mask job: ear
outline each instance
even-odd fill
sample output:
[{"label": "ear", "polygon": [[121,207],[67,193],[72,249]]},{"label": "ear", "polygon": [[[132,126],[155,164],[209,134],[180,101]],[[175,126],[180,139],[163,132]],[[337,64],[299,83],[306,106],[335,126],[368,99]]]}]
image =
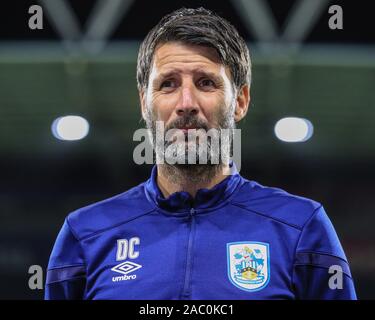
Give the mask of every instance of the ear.
[{"label": "ear", "polygon": [[143,87],[140,91],[139,89],[139,96],[141,108],[142,117],[145,121],[146,105],[146,101],[144,100],[146,100],[145,96],[146,94],[144,89]]},{"label": "ear", "polygon": [[238,122],[244,118],[247,113],[250,101],[250,90],[249,85],[243,85],[239,91],[238,90],[236,101],[236,105],[234,117],[235,121]]}]

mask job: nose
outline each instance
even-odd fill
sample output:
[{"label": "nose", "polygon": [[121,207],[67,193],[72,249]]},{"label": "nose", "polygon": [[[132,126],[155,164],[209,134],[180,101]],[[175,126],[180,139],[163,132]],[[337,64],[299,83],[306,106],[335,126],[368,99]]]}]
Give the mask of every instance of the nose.
[{"label": "nose", "polygon": [[194,115],[198,114],[199,110],[198,106],[197,105],[197,101],[195,95],[194,90],[195,89],[190,86],[182,87],[180,100],[176,108],[176,112],[179,116]]}]

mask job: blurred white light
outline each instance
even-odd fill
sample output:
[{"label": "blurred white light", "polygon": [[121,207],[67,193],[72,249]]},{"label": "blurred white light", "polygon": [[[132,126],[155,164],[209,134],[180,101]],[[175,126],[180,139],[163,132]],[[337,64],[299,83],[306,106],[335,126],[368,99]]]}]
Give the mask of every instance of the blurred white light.
[{"label": "blurred white light", "polygon": [[70,141],[84,139],[82,138],[86,137],[89,131],[89,124],[87,120],[82,117],[78,116],[69,115],[69,116],[60,117],[54,120],[51,127],[53,135],[58,139],[62,140],[66,140]]},{"label": "blurred white light", "polygon": [[304,142],[308,140],[312,137],[313,133],[313,125],[309,120],[301,118],[293,117],[287,117],[279,120],[276,124],[274,130],[275,134],[277,138],[285,142]]}]

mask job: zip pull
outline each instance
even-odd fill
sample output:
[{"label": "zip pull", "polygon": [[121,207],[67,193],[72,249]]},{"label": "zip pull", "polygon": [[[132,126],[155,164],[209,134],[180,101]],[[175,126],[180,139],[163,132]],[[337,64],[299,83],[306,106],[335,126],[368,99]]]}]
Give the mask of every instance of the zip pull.
[{"label": "zip pull", "polygon": [[193,216],[195,214],[195,210],[196,209],[192,208],[190,210],[190,216]]}]

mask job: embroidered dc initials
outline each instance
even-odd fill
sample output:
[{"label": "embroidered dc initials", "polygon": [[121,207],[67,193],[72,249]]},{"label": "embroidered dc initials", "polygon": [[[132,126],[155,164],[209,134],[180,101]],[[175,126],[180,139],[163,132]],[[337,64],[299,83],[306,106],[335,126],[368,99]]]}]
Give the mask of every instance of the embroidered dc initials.
[{"label": "embroidered dc initials", "polygon": [[140,240],[139,237],[133,237],[130,239],[118,239],[117,242],[117,247],[116,260],[118,261],[122,261],[127,259],[127,258],[131,259],[135,259],[139,256],[139,252],[135,250],[135,246],[140,244]]}]

